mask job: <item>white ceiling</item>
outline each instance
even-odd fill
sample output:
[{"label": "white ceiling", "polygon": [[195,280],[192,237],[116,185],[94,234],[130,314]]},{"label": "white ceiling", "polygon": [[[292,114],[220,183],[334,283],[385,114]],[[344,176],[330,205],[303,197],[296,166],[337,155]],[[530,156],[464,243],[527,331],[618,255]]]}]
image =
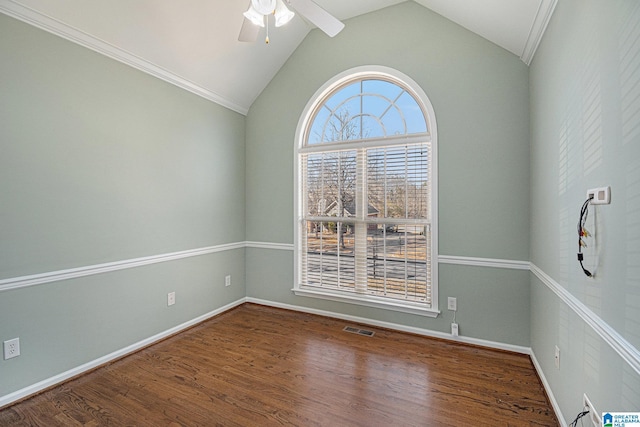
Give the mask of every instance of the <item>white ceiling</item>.
[{"label": "white ceiling", "polygon": [[[291,54],[314,27],[298,16],[285,26],[270,31],[271,42],[241,43],[236,40],[243,20],[242,13],[248,8],[249,0],[160,0],[0,0],[0,11],[112,57],[244,114]],[[531,60],[557,0],[410,0],[423,5],[515,54],[528,64]],[[344,20],[399,3],[405,0],[314,0],[321,6],[339,19]]]}]

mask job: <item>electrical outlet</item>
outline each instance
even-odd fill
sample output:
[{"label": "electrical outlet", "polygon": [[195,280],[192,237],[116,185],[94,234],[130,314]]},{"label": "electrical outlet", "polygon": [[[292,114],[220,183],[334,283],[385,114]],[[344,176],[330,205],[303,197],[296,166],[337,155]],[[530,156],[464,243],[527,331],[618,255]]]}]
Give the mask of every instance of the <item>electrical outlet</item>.
[{"label": "electrical outlet", "polygon": [[10,359],[16,357],[20,355],[20,345],[19,338],[15,338],[10,340],[4,341],[3,345],[4,351],[4,360]]},{"label": "electrical outlet", "polygon": [[176,301],[176,297],[175,292],[169,292],[167,296],[167,305],[170,306],[174,305]]},{"label": "electrical outlet", "polygon": [[555,349],[554,359],[556,368],[559,369],[560,367],[560,350],[558,346],[556,344]]},{"label": "electrical outlet", "polygon": [[590,414],[586,415],[594,427],[601,427],[601,420],[599,414],[585,393],[583,396],[583,408],[588,409]]},{"label": "electrical outlet", "polygon": [[452,323],[451,326],[451,332],[452,336],[457,337],[459,334],[459,327],[457,323]]},{"label": "electrical outlet", "polygon": [[225,287],[231,286],[231,275],[226,275],[225,278]]},{"label": "electrical outlet", "polygon": [[457,298],[453,297],[448,297],[448,310],[455,311],[457,311]]}]

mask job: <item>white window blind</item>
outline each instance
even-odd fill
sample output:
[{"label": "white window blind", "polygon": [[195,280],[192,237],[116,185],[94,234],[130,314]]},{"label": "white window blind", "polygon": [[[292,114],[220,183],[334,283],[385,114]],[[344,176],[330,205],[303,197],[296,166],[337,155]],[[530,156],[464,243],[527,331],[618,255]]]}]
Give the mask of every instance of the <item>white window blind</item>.
[{"label": "white window blind", "polygon": [[301,224],[303,240],[302,257],[302,285],[311,286],[431,304],[431,284],[429,203],[428,143],[402,147],[381,147],[305,154],[301,156],[305,194],[305,216]]}]

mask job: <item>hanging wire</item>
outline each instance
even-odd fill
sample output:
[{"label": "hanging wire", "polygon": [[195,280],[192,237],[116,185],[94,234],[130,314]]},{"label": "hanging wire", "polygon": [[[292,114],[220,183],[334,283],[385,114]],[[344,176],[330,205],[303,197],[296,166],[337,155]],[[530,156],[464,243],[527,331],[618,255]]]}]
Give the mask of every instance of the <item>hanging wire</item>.
[{"label": "hanging wire", "polygon": [[582,269],[584,273],[587,277],[593,277],[592,273],[584,267],[583,262],[584,256],[582,252],[582,247],[588,247],[584,239],[592,235],[586,230],[585,225],[588,215],[588,208],[592,198],[592,195],[583,204],[580,212],[580,216],[578,224],[578,251],[577,258]]},{"label": "hanging wire", "polygon": [[590,413],[588,409],[585,409],[577,415],[575,419],[570,423],[570,427],[577,427],[578,423],[579,420]]}]

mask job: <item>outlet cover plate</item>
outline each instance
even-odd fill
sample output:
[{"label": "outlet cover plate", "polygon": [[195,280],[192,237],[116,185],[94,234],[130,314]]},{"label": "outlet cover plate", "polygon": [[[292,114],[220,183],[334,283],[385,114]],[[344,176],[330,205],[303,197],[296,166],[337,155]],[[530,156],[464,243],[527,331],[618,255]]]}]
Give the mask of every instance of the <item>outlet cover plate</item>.
[{"label": "outlet cover plate", "polygon": [[451,326],[451,332],[452,336],[456,337],[459,336],[459,327],[457,323],[452,323]]},{"label": "outlet cover plate", "polygon": [[175,292],[169,292],[167,296],[167,305],[170,306],[174,305],[176,301]]},{"label": "outlet cover plate", "polygon": [[457,298],[453,297],[448,297],[448,310],[455,311],[457,311]]},{"label": "outlet cover plate", "polygon": [[611,203],[611,190],[610,185],[606,187],[595,188],[587,190],[587,198],[591,198],[590,204],[595,205],[606,205]]},{"label": "outlet cover plate", "polygon": [[19,338],[15,338],[10,340],[4,341],[3,345],[4,351],[4,360],[10,359],[16,357],[20,355],[20,345]]}]

